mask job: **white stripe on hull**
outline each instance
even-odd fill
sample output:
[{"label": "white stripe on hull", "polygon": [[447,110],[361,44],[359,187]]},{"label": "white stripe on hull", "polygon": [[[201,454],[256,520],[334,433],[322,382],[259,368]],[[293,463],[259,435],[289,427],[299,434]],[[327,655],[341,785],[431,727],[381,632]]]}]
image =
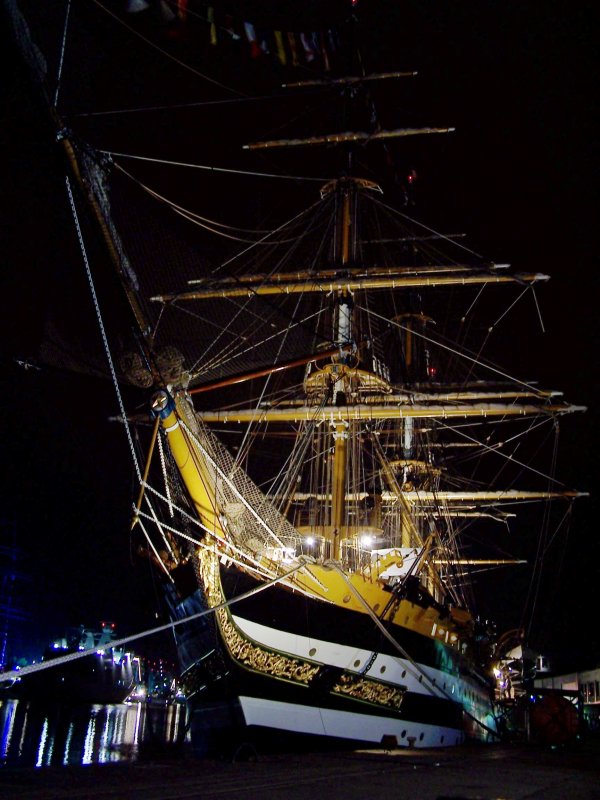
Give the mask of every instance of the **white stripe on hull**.
[{"label": "white stripe on hull", "polygon": [[[259,644],[291,655],[334,666],[352,672],[361,673],[367,663],[373,655],[372,651],[287,632],[245,619],[234,614],[233,621],[244,634]],[[365,674],[370,678],[406,687],[411,692],[460,701],[463,690],[464,680],[437,669],[413,663],[407,659],[378,653],[377,657]],[[424,673],[430,680],[423,678]]]},{"label": "white stripe on hull", "polygon": [[[373,679],[404,687],[409,691],[461,702],[467,707],[480,705],[485,708],[489,707],[489,701],[479,684],[434,668],[414,663],[400,657],[378,653],[376,658],[365,674]],[[371,651],[286,632],[248,620],[234,614],[232,618],[237,627],[248,637],[266,647],[295,656],[341,668],[350,672],[360,673],[373,655]]]},{"label": "white stripe on hull", "polygon": [[377,744],[387,741],[394,737],[399,746],[431,747],[454,746],[462,743],[464,739],[462,731],[453,728],[382,717],[371,714],[362,714],[270,700],[253,697],[240,696],[239,700],[244,716],[246,724],[291,732],[353,740]]}]

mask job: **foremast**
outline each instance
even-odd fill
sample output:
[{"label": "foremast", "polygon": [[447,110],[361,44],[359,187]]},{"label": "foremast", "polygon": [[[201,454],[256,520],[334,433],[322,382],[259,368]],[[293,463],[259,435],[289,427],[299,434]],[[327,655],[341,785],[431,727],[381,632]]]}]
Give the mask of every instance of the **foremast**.
[{"label": "foremast", "polygon": [[[341,556],[341,544],[344,523],[347,451],[349,423],[345,420],[332,421],[334,445],[332,488],[331,528],[328,532],[334,559],[339,560]],[[337,189],[341,197],[340,223],[339,228],[341,234],[336,256],[342,272],[349,263],[350,258],[352,223],[352,213],[355,203],[355,187],[351,181],[339,182]],[[334,342],[341,348],[353,345],[352,299],[349,292],[342,290],[336,297]],[[347,401],[346,397],[347,387],[344,377],[344,370],[340,368],[334,377],[333,390],[333,404],[337,407],[346,405]],[[354,356],[340,352],[337,363],[341,366]]]}]

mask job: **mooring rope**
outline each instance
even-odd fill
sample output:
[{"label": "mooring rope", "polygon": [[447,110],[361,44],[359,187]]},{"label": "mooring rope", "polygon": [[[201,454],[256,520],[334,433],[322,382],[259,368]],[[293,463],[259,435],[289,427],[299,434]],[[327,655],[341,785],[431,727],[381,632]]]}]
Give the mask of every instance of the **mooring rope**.
[{"label": "mooring rope", "polygon": [[138,461],[124,404],[119,387],[116,371],[112,357],[109,343],[101,312],[83,236],[69,178],[67,176],[66,185],[70,204],[88,280],[101,335],[122,418],[123,418],[133,462],[137,477],[141,484],[143,480],[142,473]]},{"label": "mooring rope", "polygon": [[[285,580],[305,566],[305,559],[300,559],[298,564],[285,573],[231,599],[218,604],[202,611],[148,630],[112,641],[102,649],[116,648],[140,639],[166,631],[229,607]],[[97,652],[97,648],[89,648],[89,649],[67,654],[36,664],[29,665],[16,670],[0,673],[0,682],[11,680],[27,675],[77,660]]]},{"label": "mooring rope", "polygon": [[[440,686],[438,686],[422,667],[413,659],[397,640],[387,629],[380,620],[366,601],[350,581],[348,577],[340,567],[336,565],[335,569],[341,576],[354,596],[365,609],[378,628],[385,637],[412,666],[416,669],[420,676],[424,677],[430,685],[427,687],[432,695],[437,696],[441,695],[445,698],[456,703],[457,701]],[[466,715],[487,732],[495,737],[500,738],[500,734],[488,726],[471,713],[461,704],[463,713]]]}]

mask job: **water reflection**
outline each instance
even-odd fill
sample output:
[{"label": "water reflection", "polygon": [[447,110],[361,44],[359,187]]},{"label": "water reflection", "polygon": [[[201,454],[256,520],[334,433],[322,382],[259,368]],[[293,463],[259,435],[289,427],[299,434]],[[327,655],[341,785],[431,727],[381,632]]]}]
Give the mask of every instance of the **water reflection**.
[{"label": "water reflection", "polygon": [[21,700],[5,699],[0,702],[0,765],[45,767],[46,766],[87,764],[137,760],[147,754],[165,753],[184,747],[186,738],[185,709],[184,705],[150,706],[139,703],[128,705],[63,706],[37,703]]}]

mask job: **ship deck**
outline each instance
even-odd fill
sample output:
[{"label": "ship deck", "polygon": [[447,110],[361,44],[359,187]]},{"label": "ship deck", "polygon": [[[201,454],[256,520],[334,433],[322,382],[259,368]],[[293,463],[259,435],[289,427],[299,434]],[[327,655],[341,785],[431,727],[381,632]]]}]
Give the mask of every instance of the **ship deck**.
[{"label": "ship deck", "polygon": [[316,795],[333,800],[364,800],[369,797],[419,798],[423,800],[521,800],[539,798],[546,800],[598,800],[600,796],[600,739],[589,739],[554,749],[522,745],[472,745],[440,750],[377,750],[345,752],[264,755],[234,760],[199,760],[184,752],[154,753],[136,762],[89,766],[10,769],[0,770],[0,798],[8,800],[26,797],[30,800],[94,799],[145,800],[224,800],[242,797],[246,800],[312,800]]}]

